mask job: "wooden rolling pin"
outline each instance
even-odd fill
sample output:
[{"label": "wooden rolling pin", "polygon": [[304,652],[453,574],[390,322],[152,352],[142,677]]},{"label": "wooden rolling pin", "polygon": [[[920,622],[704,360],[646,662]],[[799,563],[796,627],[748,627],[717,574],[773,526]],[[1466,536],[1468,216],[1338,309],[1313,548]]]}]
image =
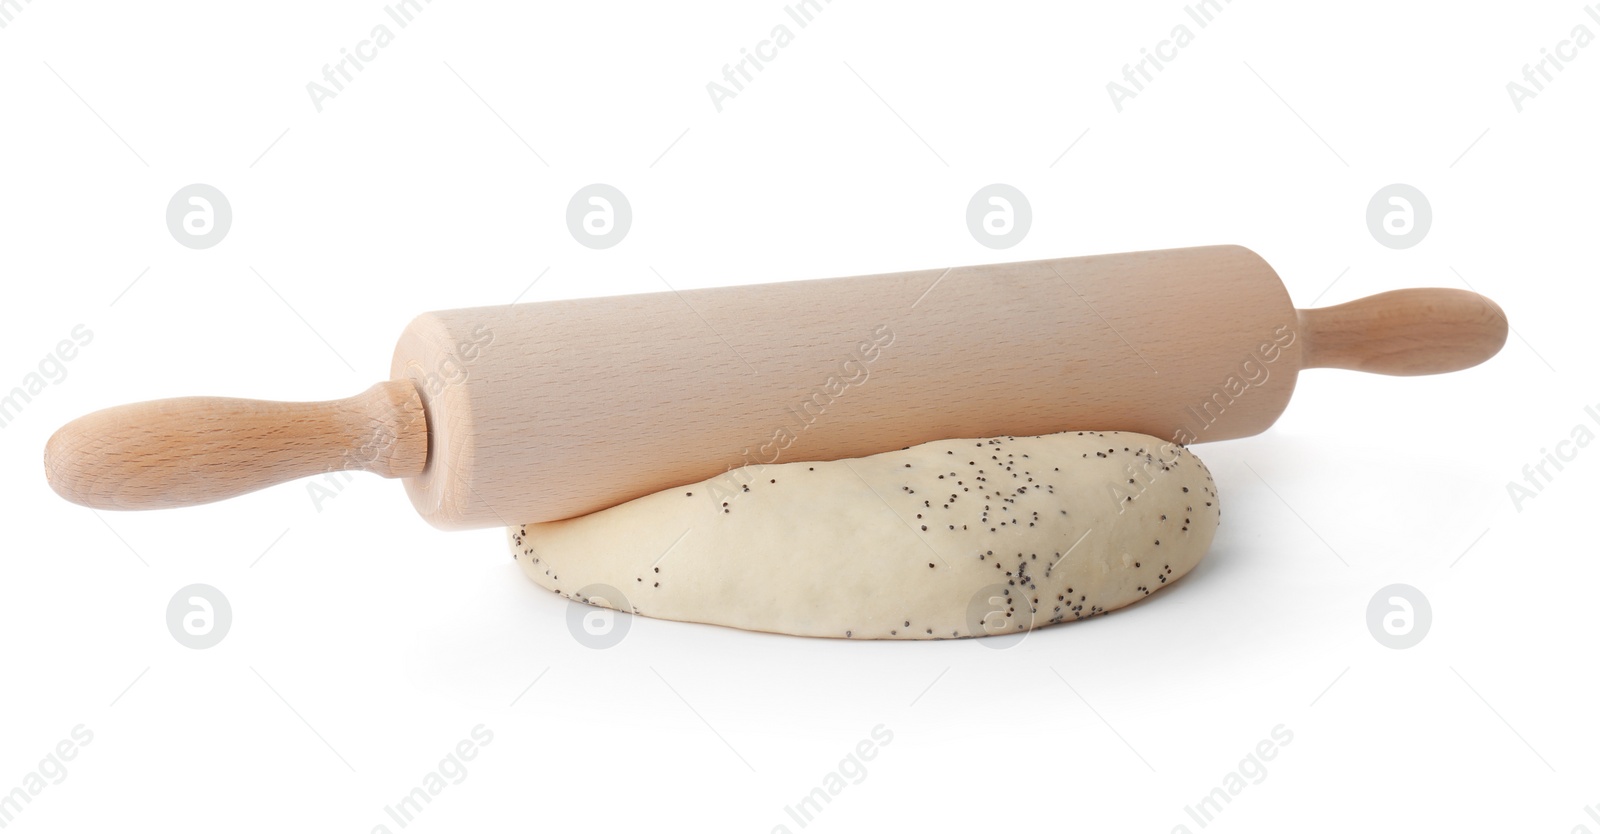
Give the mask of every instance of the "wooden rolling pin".
[{"label": "wooden rolling pin", "polygon": [[1330,308],[1296,311],[1273,268],[1245,247],[1218,246],[437,312],[421,315],[403,331],[394,355],[390,379],[348,399],[316,404],[196,397],[127,405],[90,414],[58,430],[45,449],[45,469],[52,487],[66,499],[100,509],[148,509],[200,504],[332,470],[364,470],[403,480],[415,508],[434,526],[453,529],[553,520],[588,513],[652,492],[713,477],[737,465],[864,456],[942,438],[1034,435],[1068,430],[1119,429],[1190,443],[1241,437],[1264,431],[1283,412],[1303,368],[1332,367],[1399,375],[1440,373],[1475,366],[1500,350],[1509,327],[1502,311],[1482,295],[1454,289],[1401,289]]}]

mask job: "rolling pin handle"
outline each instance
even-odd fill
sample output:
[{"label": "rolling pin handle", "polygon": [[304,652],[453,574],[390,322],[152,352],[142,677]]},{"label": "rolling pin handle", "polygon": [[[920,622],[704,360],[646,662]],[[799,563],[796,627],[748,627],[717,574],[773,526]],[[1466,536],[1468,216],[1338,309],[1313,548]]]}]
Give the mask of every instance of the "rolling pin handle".
[{"label": "rolling pin handle", "polygon": [[1472,291],[1444,288],[1416,288],[1386,292],[1331,307],[1297,310],[1298,331],[1303,340],[1301,368],[1339,368],[1399,376],[1438,374],[1470,368],[1494,356],[1505,343],[1509,325],[1504,312],[1493,301]]},{"label": "rolling pin handle", "polygon": [[428,461],[428,431],[424,407],[416,385],[407,379],[381,382],[355,397],[325,402],[281,402],[209,397],[190,397],[129,404],[89,414],[62,427],[47,443],[44,456],[46,476],[53,489],[67,500],[96,509],[156,509],[209,503],[298,478],[343,470],[363,470],[391,478],[422,475]]}]

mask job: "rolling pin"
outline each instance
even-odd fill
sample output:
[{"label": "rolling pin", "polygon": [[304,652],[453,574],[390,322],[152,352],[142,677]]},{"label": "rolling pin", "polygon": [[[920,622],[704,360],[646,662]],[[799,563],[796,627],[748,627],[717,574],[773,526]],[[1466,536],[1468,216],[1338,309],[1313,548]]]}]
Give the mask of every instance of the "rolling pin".
[{"label": "rolling pin", "polygon": [[940,439],[1117,429],[1159,436],[1183,445],[1262,433],[1284,411],[1303,368],[1342,368],[1395,375],[1433,374],[1472,367],[1498,352],[1509,328],[1500,307],[1475,292],[1406,288],[1327,308],[1296,310],[1275,270],[1247,248],[1215,246],[425,313],[403,330],[388,380],[348,399],[308,404],[192,396],[127,405],[89,414],[61,428],[46,445],[45,470],[52,488],[71,501],[102,509],[149,509],[201,504],[331,470],[363,470],[402,480],[416,510],[437,528],[456,529],[555,520],[593,512],[649,493],[717,476],[735,466],[859,457]]}]

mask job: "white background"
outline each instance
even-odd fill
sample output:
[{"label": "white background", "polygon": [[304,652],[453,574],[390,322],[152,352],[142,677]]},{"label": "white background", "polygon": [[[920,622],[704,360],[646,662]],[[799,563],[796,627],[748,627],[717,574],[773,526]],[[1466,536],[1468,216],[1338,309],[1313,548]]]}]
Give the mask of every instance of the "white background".
[{"label": "white background", "polygon": [[[1505,86],[1588,18],[1578,2],[1484,5],[1235,1],[1202,30],[1175,4],[835,2],[801,30],[772,3],[555,4],[432,3],[319,114],[305,86],[386,18],[379,3],[31,3],[0,28],[0,263],[5,291],[0,390],[19,384],[80,323],[95,338],[0,434],[7,532],[0,578],[0,792],[16,787],[80,723],[95,735],[6,830],[372,830],[479,723],[494,737],[410,830],[801,830],[786,813],[881,723],[894,739],[806,830],[1200,829],[1186,813],[1281,723],[1294,737],[1207,830],[1600,830],[1584,806],[1598,802],[1594,506],[1600,449],[1585,449],[1519,512],[1505,486],[1570,434],[1600,397],[1594,357],[1597,46],[1588,47],[1518,113]],[[98,515],[53,496],[40,474],[42,444],[66,420],[117,403],[194,393],[304,400],[347,396],[386,376],[394,339],[411,316],[430,309],[664,290],[652,266],[678,289],[1214,243],[1247,244],[1274,265],[1301,307],[1411,286],[1472,286],[1501,303],[1516,331],[1499,357],[1469,372],[1423,379],[1309,371],[1281,422],[1261,437],[1195,447],[1214,472],[1226,512],[1212,551],[1195,573],[1149,601],[1099,619],[1043,630],[1003,652],[973,642],[883,643],[802,640],[640,618],[612,650],[585,649],[567,632],[567,603],[521,577],[497,529],[443,534],[414,516],[399,484],[363,475],[318,510],[299,482],[198,509]],[[632,201],[634,228],[615,249],[579,247],[564,224],[568,197],[592,181],[617,185]],[[967,234],[964,207],[981,185],[1016,185],[1033,204],[1033,230],[1016,248],[994,253]],[[163,623],[169,597],[194,582],[216,585],[233,604],[233,628],[215,649],[180,647]],[[195,181],[219,187],[233,205],[233,228],[213,249],[179,247],[163,220],[173,192]],[[1432,231],[1410,250],[1380,247],[1365,224],[1368,198],[1395,181],[1417,186],[1433,205]],[[1413,584],[1432,601],[1432,629],[1415,649],[1389,650],[1367,633],[1365,608],[1377,588]],[[705,85],[785,21],[795,40],[719,114]],[[1119,114],[1105,86],[1182,22],[1195,40]],[[669,423],[638,434],[670,444]]]}]

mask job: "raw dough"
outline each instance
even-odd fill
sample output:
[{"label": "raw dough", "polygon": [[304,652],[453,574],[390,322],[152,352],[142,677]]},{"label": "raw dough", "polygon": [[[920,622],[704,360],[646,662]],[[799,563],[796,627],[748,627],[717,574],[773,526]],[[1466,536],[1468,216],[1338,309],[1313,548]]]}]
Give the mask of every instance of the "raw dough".
[{"label": "raw dough", "polygon": [[1130,604],[1172,583],[1191,569],[1208,549],[1221,514],[1212,478],[1198,458],[1183,448],[1143,434],[1089,431],[1016,438],[945,440],[858,459],[745,466],[704,482],[649,495],[584,517],[510,528],[513,553],[531,579],[563,596],[640,615],[796,635],[864,639],[928,639],[991,635],[1092,616]]}]

